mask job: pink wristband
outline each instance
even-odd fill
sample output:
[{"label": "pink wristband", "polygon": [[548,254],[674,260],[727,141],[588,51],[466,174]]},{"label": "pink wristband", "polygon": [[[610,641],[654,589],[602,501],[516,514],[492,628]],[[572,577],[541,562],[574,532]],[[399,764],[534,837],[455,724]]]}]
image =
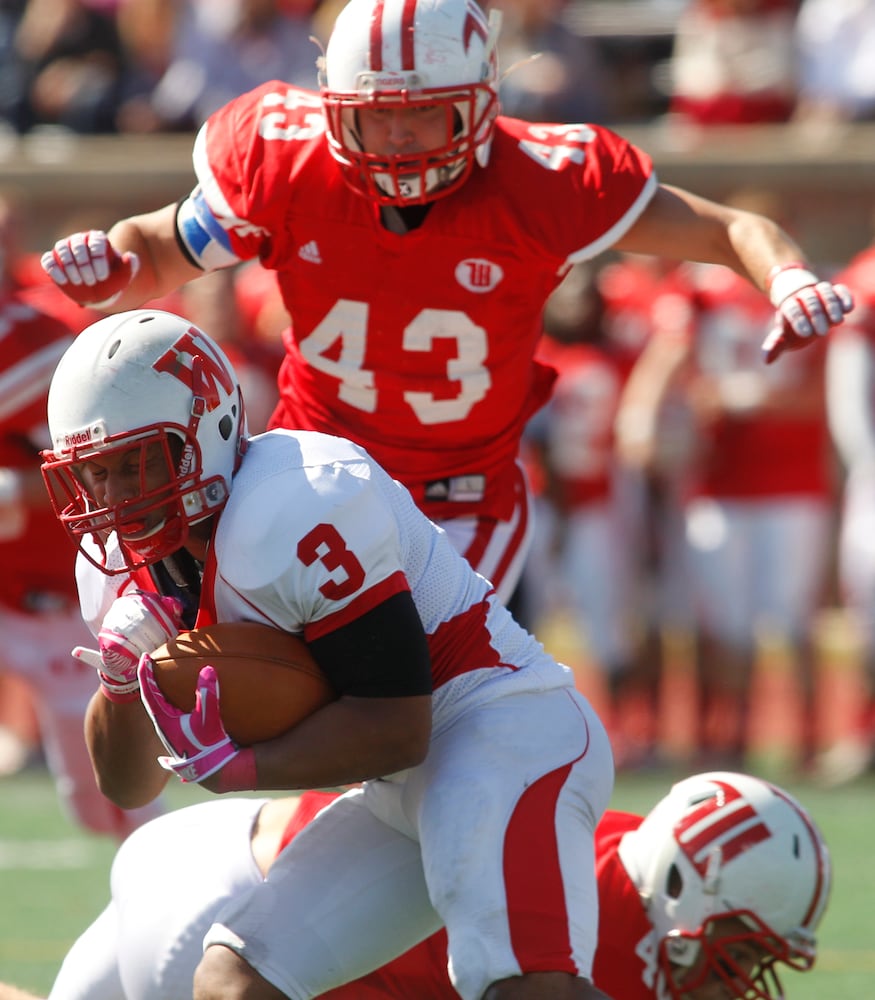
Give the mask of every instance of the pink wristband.
[{"label": "pink wristband", "polygon": [[257,786],[257,773],[254,747],[245,747],[240,750],[217,774],[220,793],[255,790]]},{"label": "pink wristband", "polygon": [[102,681],[100,685],[100,689],[104,696],[110,701],[117,704],[121,704],[128,703],[140,700],[140,691],[138,686],[133,690],[127,691],[115,691]]}]

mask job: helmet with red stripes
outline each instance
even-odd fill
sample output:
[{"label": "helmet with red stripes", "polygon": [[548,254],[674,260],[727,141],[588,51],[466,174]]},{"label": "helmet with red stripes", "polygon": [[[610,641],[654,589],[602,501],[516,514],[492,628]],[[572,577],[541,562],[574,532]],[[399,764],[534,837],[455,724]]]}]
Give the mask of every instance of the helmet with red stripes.
[{"label": "helmet with red stripes", "polygon": [[[326,116],[329,147],[353,189],[383,204],[406,205],[427,203],[452,192],[468,177],[475,163],[486,166],[494,121],[498,112],[496,43],[500,18],[496,11],[488,18],[474,0],[351,0],[337,17],[320,69],[320,85]],[[384,112],[437,108],[443,109],[442,139],[430,148],[411,152],[370,151],[364,148],[359,115],[366,109]]]},{"label": "helmet with red stripes", "polygon": [[775,968],[777,962],[802,970],[812,967],[816,954],[815,930],[824,912],[831,887],[831,865],[824,839],[809,815],[792,796],[768,782],[743,774],[719,772],[697,775],[677,783],[633,831],[623,836],[618,853],[638,891],[655,930],[655,947],[663,991],[676,1000],[692,997],[716,980],[729,988],[727,996],[776,1000],[784,996]]},{"label": "helmet with red stripes", "polygon": [[[184,318],[156,309],[141,309],[104,317],[82,331],[59,361],[50,386],[47,409],[53,448],[43,453],[42,471],[56,515],[85,558],[109,575],[131,571],[164,558],[186,544],[190,528],[221,510],[229,496],[231,481],[246,444],[246,423],[242,395],[235,371],[219,345]],[[125,488],[105,489],[107,464],[118,465],[125,475]]]}]

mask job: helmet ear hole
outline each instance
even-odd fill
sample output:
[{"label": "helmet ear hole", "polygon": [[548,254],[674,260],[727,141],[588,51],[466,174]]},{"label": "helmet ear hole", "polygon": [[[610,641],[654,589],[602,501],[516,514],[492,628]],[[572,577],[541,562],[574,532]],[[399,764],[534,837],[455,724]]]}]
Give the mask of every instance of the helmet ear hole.
[{"label": "helmet ear hole", "polygon": [[[697,968],[696,977],[712,974],[732,988],[726,995],[772,1000],[783,996],[771,966],[779,962],[803,970],[811,967],[817,954],[815,933],[828,901],[832,881],[829,851],[817,826],[801,804],[783,789],[750,775],[731,772],[710,772],[683,779],[646,815],[639,826],[622,837],[617,851],[647,909],[658,943],[658,966],[672,998],[696,992],[699,979],[676,980],[679,968]],[[759,951],[763,957],[754,965],[750,960]]]},{"label": "helmet ear hole", "polygon": [[[185,318],[158,310],[135,310],[102,318],[80,333],[59,361],[50,386],[47,410],[54,449],[44,454],[43,474],[56,515],[86,559],[111,576],[153,563],[185,545],[190,528],[215,514],[226,502],[246,437],[245,410],[237,376],[220,346]],[[83,474],[83,465],[92,459],[112,461],[132,471],[134,461],[139,461],[139,487],[128,495],[93,489],[97,481]],[[121,556],[115,562],[105,541],[113,534],[117,537],[111,548]]]},{"label": "helmet ear hole", "polygon": [[678,899],[682,895],[684,883],[683,877],[677,865],[672,864],[668,870],[666,882],[666,895],[673,899]]}]

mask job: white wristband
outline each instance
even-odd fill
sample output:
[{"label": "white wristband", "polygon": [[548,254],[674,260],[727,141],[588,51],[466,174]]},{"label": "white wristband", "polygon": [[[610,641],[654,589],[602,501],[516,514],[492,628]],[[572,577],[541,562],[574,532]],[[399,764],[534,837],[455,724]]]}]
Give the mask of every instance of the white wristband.
[{"label": "white wristband", "polygon": [[789,297],[803,288],[816,285],[820,279],[810,271],[802,267],[790,267],[776,273],[769,287],[769,298],[771,303],[776,309]]}]

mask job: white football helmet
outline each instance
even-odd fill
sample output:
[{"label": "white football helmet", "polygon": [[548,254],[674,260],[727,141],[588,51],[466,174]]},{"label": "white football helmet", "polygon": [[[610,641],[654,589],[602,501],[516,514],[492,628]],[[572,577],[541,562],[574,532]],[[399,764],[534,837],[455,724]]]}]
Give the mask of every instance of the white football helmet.
[{"label": "white football helmet", "polygon": [[[784,995],[774,966],[781,961],[796,969],[810,969],[816,957],[815,930],[823,914],[831,887],[831,865],[824,839],[808,814],[793,797],[770,783],[748,775],[724,772],[695,775],[676,784],[634,830],[621,839],[619,855],[639,893],[655,930],[662,992],[677,1000],[715,976],[730,988],[730,995],[752,1000],[780,1000]],[[732,945],[747,941],[759,950],[764,958],[753,971],[741,969],[732,956]],[[736,917],[745,930],[720,935],[714,921]],[[704,956],[694,983],[689,977],[689,971]]]},{"label": "white football helmet", "polygon": [[[427,203],[452,192],[467,178],[475,161],[486,166],[495,117],[499,109],[497,87],[498,70],[496,48],[500,17],[496,10],[488,18],[474,0],[350,0],[337,17],[324,57],[320,61],[320,85],[326,117],[328,145],[351,187],[382,204],[407,205]],[[358,125],[358,112],[365,108],[391,109],[441,105],[446,111],[446,139],[442,146],[423,152],[394,155],[367,152],[362,145]]]},{"label": "white football helmet", "polygon": [[[185,319],[159,310],[142,309],[105,317],[82,331],[62,357],[52,379],[48,400],[48,421],[54,448],[43,453],[43,473],[56,514],[85,557],[109,576],[159,561],[184,545],[190,527],[223,508],[246,441],[246,425],[241,390],[231,363],[217,344]],[[139,494],[101,507],[89,493],[80,474],[83,463],[123,454],[139,464]],[[164,484],[150,489],[145,482],[145,448],[158,444],[168,469]],[[107,542],[114,531],[123,559],[107,563]],[[147,532],[136,530],[156,519],[158,523]]]}]

